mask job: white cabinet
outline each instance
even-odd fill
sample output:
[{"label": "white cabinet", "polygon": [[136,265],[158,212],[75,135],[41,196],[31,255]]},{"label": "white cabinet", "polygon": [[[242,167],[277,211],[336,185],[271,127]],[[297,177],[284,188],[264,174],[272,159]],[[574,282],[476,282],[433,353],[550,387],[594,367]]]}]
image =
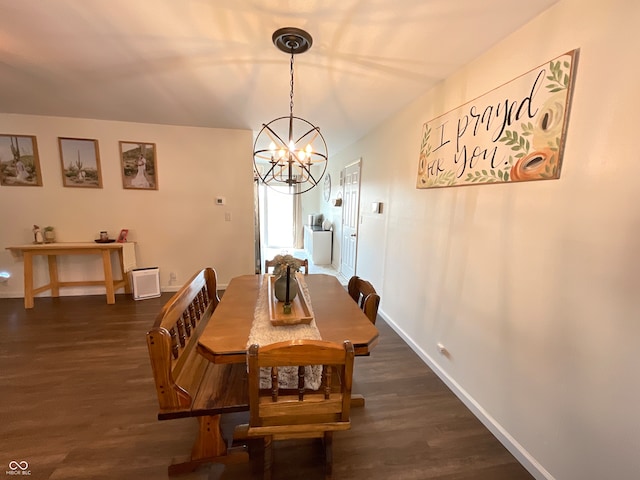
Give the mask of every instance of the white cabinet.
[{"label": "white cabinet", "polygon": [[312,263],[316,265],[327,265],[331,264],[332,248],[332,231],[326,231],[319,227],[304,225],[304,247]]}]

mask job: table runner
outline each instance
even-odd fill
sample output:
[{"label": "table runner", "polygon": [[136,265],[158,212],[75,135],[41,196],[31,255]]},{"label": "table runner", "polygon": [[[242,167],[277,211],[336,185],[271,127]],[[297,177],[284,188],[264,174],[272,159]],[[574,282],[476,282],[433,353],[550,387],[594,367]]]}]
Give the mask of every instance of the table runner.
[{"label": "table runner", "polygon": [[[247,350],[251,344],[266,345],[287,340],[304,339],[321,340],[320,332],[317,327],[308,288],[302,274],[297,271],[296,276],[299,288],[299,294],[304,296],[313,318],[309,324],[305,324],[281,326],[272,326],[269,316],[269,308],[268,287],[269,275],[264,275],[263,283],[260,289],[254,314],[254,318],[247,343]],[[297,388],[297,367],[285,367],[279,369],[278,381],[280,388]],[[305,388],[316,390],[321,386],[322,366],[305,366]],[[261,369],[261,375],[260,388],[271,388],[270,369]]]}]

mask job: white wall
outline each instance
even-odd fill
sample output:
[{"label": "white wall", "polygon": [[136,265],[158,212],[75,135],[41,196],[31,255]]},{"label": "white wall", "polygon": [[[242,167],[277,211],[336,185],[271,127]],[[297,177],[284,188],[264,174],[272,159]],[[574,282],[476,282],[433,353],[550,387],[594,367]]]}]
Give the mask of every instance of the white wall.
[{"label": "white wall", "polygon": [[[58,241],[93,241],[103,229],[115,236],[123,228],[129,228],[129,240],[136,242],[138,266],[160,266],[162,290],[175,290],[200,268],[211,266],[217,270],[219,284],[224,285],[234,276],[253,272],[253,256],[252,131],[212,129],[37,116],[0,114],[0,134],[36,135],[44,185],[40,187],[0,186],[0,270],[11,271],[12,277],[7,284],[0,283],[0,297],[19,297],[23,295],[23,264],[6,250],[6,246],[32,242],[32,224],[55,226]],[[103,189],[62,187],[61,165],[57,140],[58,136],[98,139],[103,181]],[[120,169],[119,144],[120,140],[156,143],[159,190],[155,191],[123,189]],[[102,278],[102,269],[99,258],[92,256],[66,256],[59,259],[60,278],[67,281]],[[45,258],[38,256],[35,271],[37,284],[44,284],[47,278]],[[62,289],[61,295],[105,292],[99,287]],[[217,196],[226,196],[226,206],[217,206],[214,201]],[[169,282],[169,272],[176,273],[176,282]],[[231,221],[225,221],[225,213],[231,213]]]},{"label": "white wall", "polygon": [[[640,303],[638,293],[640,214],[636,169],[638,165],[637,129],[640,124],[640,39],[636,32],[640,16],[640,2],[633,0],[564,0],[544,13],[333,159],[332,172],[359,157],[363,159],[361,205],[383,201],[384,214],[362,216],[357,274],[372,281],[382,295],[381,312],[538,478],[566,480],[640,479],[640,382]],[[560,180],[417,190],[415,186],[422,124],[575,47],[580,49],[576,83]],[[440,355],[435,344],[444,343],[450,356]]]}]

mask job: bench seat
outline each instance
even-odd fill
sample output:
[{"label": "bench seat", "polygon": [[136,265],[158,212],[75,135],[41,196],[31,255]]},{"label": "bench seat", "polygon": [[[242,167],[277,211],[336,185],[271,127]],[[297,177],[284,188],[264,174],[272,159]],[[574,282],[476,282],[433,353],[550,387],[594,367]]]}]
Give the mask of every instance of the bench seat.
[{"label": "bench seat", "polygon": [[159,405],[158,420],[166,420],[190,417],[196,418],[199,424],[198,434],[192,448],[191,456],[184,461],[171,464],[168,469],[170,475],[193,471],[201,464],[210,462],[223,463],[249,462],[246,446],[228,447],[220,429],[220,416],[225,413],[249,411],[249,401],[246,364],[213,364],[197,352],[198,340],[220,300],[217,295],[217,280],[215,271],[207,267],[196,274],[164,305],[147,337],[147,342]]},{"label": "bench seat", "polygon": [[160,409],[157,419],[161,420],[227,413],[248,411],[248,393],[247,372],[245,364],[214,364],[207,361],[208,365],[202,375],[200,383],[190,408],[183,410]]}]

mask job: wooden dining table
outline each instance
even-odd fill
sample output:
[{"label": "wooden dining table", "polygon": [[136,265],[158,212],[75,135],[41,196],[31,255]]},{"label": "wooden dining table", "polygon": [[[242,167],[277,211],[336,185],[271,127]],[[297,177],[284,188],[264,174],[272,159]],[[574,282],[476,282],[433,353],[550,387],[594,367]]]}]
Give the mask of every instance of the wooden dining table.
[{"label": "wooden dining table", "polygon": [[[258,296],[264,280],[264,275],[244,275],[232,279],[225,291],[220,302],[201,335],[197,348],[198,352],[213,363],[246,363],[247,342],[254,318]],[[324,274],[303,275],[308,290],[316,324],[323,340],[341,343],[345,340],[350,340],[354,347],[356,355],[368,355],[378,341],[378,331],[339,282],[336,277]]]},{"label": "wooden dining table", "polygon": [[[245,363],[247,347],[251,329],[255,318],[260,292],[264,285],[265,275],[244,275],[233,278],[230,282],[201,334],[196,348],[198,352],[211,362],[220,364]],[[316,325],[323,340],[341,343],[345,340],[350,340],[354,346],[356,355],[368,355],[378,341],[379,332],[335,277],[323,274],[308,274],[304,278]],[[232,463],[244,456],[236,454],[235,450],[226,448],[226,441],[219,426],[219,416],[215,416],[218,426],[211,425],[208,433],[211,445],[217,446],[207,450],[211,462]],[[363,407],[365,402],[361,394],[352,394],[351,407]],[[277,328],[289,328],[286,326],[278,326]]]}]

